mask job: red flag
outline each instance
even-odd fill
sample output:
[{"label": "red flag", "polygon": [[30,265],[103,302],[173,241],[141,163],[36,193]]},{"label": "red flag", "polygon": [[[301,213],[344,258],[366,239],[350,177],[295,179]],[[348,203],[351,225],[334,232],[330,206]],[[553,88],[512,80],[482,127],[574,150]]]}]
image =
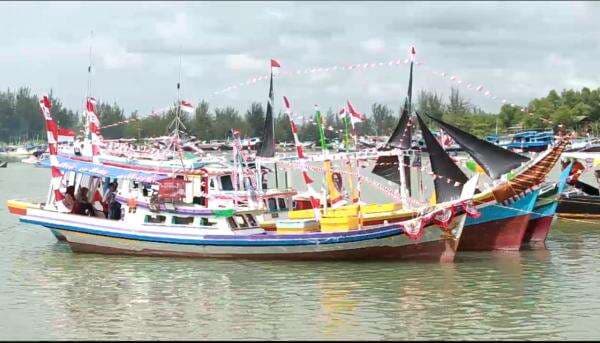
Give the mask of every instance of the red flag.
[{"label": "red flag", "polygon": [[58,136],[75,136],[75,132],[72,130],[66,128],[58,127]]},{"label": "red flag", "polygon": [[45,107],[49,109],[51,109],[52,105],[51,101],[47,95],[43,95],[42,101]]},{"label": "red flag", "polygon": [[271,59],[271,67],[275,67],[279,68],[280,67],[280,63],[274,59]]},{"label": "red flag", "polygon": [[181,100],[180,105],[181,110],[188,113],[193,113],[194,111],[194,107],[191,103],[184,100]]},{"label": "red flag", "polygon": [[352,122],[354,123],[358,122],[362,122],[365,118],[364,114],[360,113],[361,112],[356,111],[354,107],[349,100],[347,102],[348,110],[350,113]]},{"label": "red flag", "polygon": [[286,96],[283,96],[283,102],[285,106],[285,111],[291,114],[291,107],[290,102]]},{"label": "red flag", "polygon": [[87,111],[91,112],[95,112],[96,110],[96,99],[92,97],[91,97],[87,99],[86,104]]}]

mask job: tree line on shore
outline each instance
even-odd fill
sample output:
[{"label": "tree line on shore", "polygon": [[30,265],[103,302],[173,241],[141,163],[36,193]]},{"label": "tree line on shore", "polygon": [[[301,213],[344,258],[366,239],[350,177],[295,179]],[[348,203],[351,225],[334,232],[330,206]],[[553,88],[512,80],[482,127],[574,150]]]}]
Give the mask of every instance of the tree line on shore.
[{"label": "tree line on shore", "polygon": [[[443,120],[481,137],[496,132],[505,133],[511,129],[551,129],[560,124],[568,129],[579,130],[582,118],[596,124],[600,119],[600,88],[592,90],[585,87],[580,90],[549,91],[548,96],[531,100],[525,112],[519,107],[504,105],[497,114],[487,113],[473,105],[453,87],[447,99],[434,91],[421,90],[413,103],[416,110]],[[208,102],[202,101],[197,105],[194,113],[180,113],[187,132],[201,140],[226,139],[231,128],[237,128],[244,137],[262,137],[265,114],[263,103],[255,102],[243,113],[231,106],[211,108]],[[45,125],[38,106],[38,98],[27,86],[14,90],[0,91],[0,141],[8,143],[38,139],[45,141]],[[164,113],[141,117],[137,111],[126,115],[124,109],[115,103],[100,102],[96,108],[102,125],[107,125],[130,119],[137,119],[129,123],[102,129],[102,135],[106,138],[138,138],[162,136],[168,133],[168,126],[176,114],[175,105]],[[367,120],[356,125],[356,132],[361,136],[372,135],[389,136],[396,125],[400,111],[382,103],[374,103],[366,114]],[[51,91],[49,95],[53,103],[52,113],[59,126],[79,130],[83,127],[82,112],[66,108]],[[342,138],[345,123],[337,116],[338,109],[330,109],[322,111],[327,129],[325,133],[328,139]],[[287,116],[280,112],[274,114],[276,141],[293,142]],[[317,141],[318,134],[314,121],[299,122],[299,138],[304,141]]]}]

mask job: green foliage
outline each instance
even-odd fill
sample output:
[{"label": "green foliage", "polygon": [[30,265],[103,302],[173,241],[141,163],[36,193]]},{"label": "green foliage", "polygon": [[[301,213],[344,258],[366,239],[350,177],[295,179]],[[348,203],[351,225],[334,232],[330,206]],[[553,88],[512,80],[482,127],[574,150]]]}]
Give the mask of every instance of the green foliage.
[{"label": "green foliage", "polygon": [[[101,102],[97,104],[96,111],[99,119],[102,126],[104,126],[120,122],[126,119],[123,109],[119,107],[116,103],[112,105],[107,103]],[[117,125],[112,127],[106,128],[101,130],[103,137],[109,139],[120,138],[124,137],[125,127],[124,125]]]},{"label": "green foliage", "polygon": [[[45,141],[46,137],[45,122],[39,108],[39,104],[38,95],[31,93],[30,89],[26,87],[22,87],[15,91],[8,89],[4,92],[0,92],[0,141],[9,142],[14,142],[38,139]],[[80,129],[80,124],[79,117],[74,111],[64,108],[61,101],[50,92],[49,96],[53,104],[52,113],[55,120],[60,127]]]},{"label": "green foliage", "polygon": [[393,115],[393,111],[385,105],[376,103],[372,105],[372,123],[374,128],[375,134],[381,136],[390,136],[397,124],[398,119]]},{"label": "green foliage", "polygon": [[213,138],[213,118],[209,111],[209,104],[205,101],[201,101],[196,108],[193,120],[190,128],[192,132],[198,139],[205,140],[209,140]]},{"label": "green foliage", "polygon": [[245,116],[245,120],[249,129],[248,135],[256,137],[261,137],[263,133],[264,129],[265,113],[261,104],[254,101],[251,105],[250,109],[248,109]]},{"label": "green foliage", "polygon": [[[561,123],[568,129],[581,129],[583,125],[580,120],[587,117],[595,128],[600,118],[600,89],[564,90],[560,93],[552,89],[546,97],[531,100],[526,110],[520,107],[504,104],[498,114],[488,114],[474,106],[453,87],[447,99],[434,92],[424,90],[419,92],[415,104],[418,112],[440,118],[480,137],[493,133],[497,130],[502,133],[518,129],[549,129]],[[262,137],[265,112],[262,103],[255,102],[242,114],[234,107],[210,108],[209,103],[201,101],[192,115],[182,112],[181,119],[188,133],[202,140],[225,139],[232,128],[239,129],[243,137]],[[45,140],[46,136],[44,121],[39,109],[38,95],[32,93],[28,87],[15,90],[0,91],[0,141],[11,142],[36,139]],[[107,138],[127,137],[131,138],[160,136],[170,133],[169,125],[176,114],[176,103],[168,112],[141,117],[136,110],[127,117],[120,105],[101,102],[98,106],[98,114],[102,127],[131,118],[139,119],[131,123],[102,129],[103,136]],[[365,122],[356,124],[355,129],[360,136],[371,135],[389,136],[396,125],[399,118],[389,106],[375,102]],[[84,123],[76,112],[63,106],[62,102],[51,91],[49,95],[53,103],[52,114],[60,126],[79,131]],[[330,107],[326,112],[322,112],[325,118],[325,127],[334,129],[325,131],[327,141],[343,140],[344,123]],[[276,142],[293,142],[288,117],[280,112],[274,117]],[[300,140],[318,142],[317,129],[313,121],[297,122]],[[306,117],[315,118],[313,112]]]}]

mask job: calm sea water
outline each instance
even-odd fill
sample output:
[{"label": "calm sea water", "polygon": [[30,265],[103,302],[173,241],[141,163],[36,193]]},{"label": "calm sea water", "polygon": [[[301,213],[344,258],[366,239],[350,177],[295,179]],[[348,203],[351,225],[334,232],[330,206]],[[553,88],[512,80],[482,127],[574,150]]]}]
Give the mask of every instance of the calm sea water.
[{"label": "calm sea water", "polygon": [[47,230],[19,223],[6,209],[5,201],[10,198],[43,199],[47,191],[49,171],[13,162],[5,169],[0,169],[0,245],[0,339],[248,339],[587,339],[600,338],[600,224],[558,220],[551,232],[546,249],[504,253],[462,253],[454,264],[378,262],[327,262],[322,263],[230,261],[73,254],[67,245],[57,242]]}]

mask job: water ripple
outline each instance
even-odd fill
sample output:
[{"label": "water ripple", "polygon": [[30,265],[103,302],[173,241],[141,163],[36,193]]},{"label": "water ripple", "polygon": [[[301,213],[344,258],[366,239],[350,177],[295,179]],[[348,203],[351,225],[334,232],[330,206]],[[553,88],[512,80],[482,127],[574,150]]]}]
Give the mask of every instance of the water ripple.
[{"label": "water ripple", "polygon": [[[324,263],[199,260],[81,254],[73,254],[66,244],[58,243],[48,231],[20,223],[3,210],[0,214],[0,238],[3,243],[0,267],[0,339],[46,340],[51,339],[253,339],[292,340],[305,339],[448,339],[592,339],[600,336],[600,296],[595,287],[600,281],[600,226],[574,224],[559,220],[554,227],[546,249],[504,253],[462,253],[454,264],[395,263],[385,262],[328,262]],[[2,204],[8,195],[22,197],[35,196],[48,185],[47,171],[17,167],[16,175],[7,174],[6,187],[15,187],[17,178],[27,171],[36,185],[22,189],[9,189],[0,194]]]}]

